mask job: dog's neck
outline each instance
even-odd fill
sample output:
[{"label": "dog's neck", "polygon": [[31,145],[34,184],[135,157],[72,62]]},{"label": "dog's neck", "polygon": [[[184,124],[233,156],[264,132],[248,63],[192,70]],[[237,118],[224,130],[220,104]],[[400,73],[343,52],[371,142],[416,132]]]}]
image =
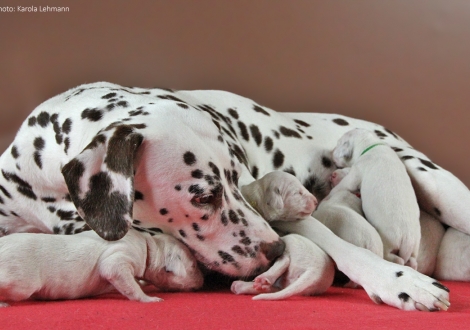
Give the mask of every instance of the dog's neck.
[{"label": "dog's neck", "polygon": [[360,155],[361,156],[368,152],[370,150],[376,147],[377,146],[386,146],[386,144],[384,143],[378,142],[380,143],[377,143],[373,144],[368,147],[364,149]]}]

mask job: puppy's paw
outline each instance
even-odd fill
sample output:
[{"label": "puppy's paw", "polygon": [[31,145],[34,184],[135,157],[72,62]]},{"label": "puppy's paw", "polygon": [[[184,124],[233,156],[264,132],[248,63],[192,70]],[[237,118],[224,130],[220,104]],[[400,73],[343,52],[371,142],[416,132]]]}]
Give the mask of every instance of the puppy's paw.
[{"label": "puppy's paw", "polygon": [[141,297],[140,302],[148,303],[159,302],[165,301],[161,298],[157,297],[146,296],[142,298]]},{"label": "puppy's paw", "polygon": [[267,278],[262,276],[257,276],[259,277],[256,277],[253,284],[253,288],[259,292],[269,292],[272,286],[272,285],[271,281]]}]

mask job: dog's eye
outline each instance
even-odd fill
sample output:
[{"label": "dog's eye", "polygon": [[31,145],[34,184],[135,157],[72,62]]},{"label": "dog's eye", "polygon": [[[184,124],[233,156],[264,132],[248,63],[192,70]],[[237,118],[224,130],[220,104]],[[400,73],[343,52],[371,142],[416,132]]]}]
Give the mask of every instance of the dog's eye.
[{"label": "dog's eye", "polygon": [[211,194],[207,194],[209,195],[197,196],[193,197],[192,201],[197,204],[204,205],[210,204],[213,203],[214,197],[215,196]]}]

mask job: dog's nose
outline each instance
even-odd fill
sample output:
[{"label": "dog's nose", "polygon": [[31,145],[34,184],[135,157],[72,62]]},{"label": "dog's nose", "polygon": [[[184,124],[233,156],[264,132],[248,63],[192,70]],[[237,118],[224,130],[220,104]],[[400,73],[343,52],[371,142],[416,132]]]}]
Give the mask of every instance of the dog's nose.
[{"label": "dog's nose", "polygon": [[279,238],[278,240],[270,243],[263,242],[260,244],[261,252],[265,254],[266,258],[270,261],[271,261],[282,255],[285,249],[285,243]]}]

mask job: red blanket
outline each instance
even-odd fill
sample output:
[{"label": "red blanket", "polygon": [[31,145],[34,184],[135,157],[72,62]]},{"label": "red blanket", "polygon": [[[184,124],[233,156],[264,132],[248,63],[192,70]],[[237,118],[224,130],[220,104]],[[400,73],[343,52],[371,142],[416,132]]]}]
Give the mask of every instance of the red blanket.
[{"label": "red blanket", "polygon": [[375,305],[362,289],[348,289],[332,287],[324,295],[313,297],[294,297],[281,301],[252,301],[250,296],[237,296],[225,289],[201,292],[181,293],[154,293],[165,302],[147,304],[130,301],[118,294],[110,294],[94,298],[71,301],[55,301],[49,302],[31,301],[12,303],[10,307],[0,309],[0,329],[115,329],[289,329],[453,329],[470,329],[470,283],[452,282],[443,282],[451,291],[451,308],[446,312],[406,312],[384,305]]}]

